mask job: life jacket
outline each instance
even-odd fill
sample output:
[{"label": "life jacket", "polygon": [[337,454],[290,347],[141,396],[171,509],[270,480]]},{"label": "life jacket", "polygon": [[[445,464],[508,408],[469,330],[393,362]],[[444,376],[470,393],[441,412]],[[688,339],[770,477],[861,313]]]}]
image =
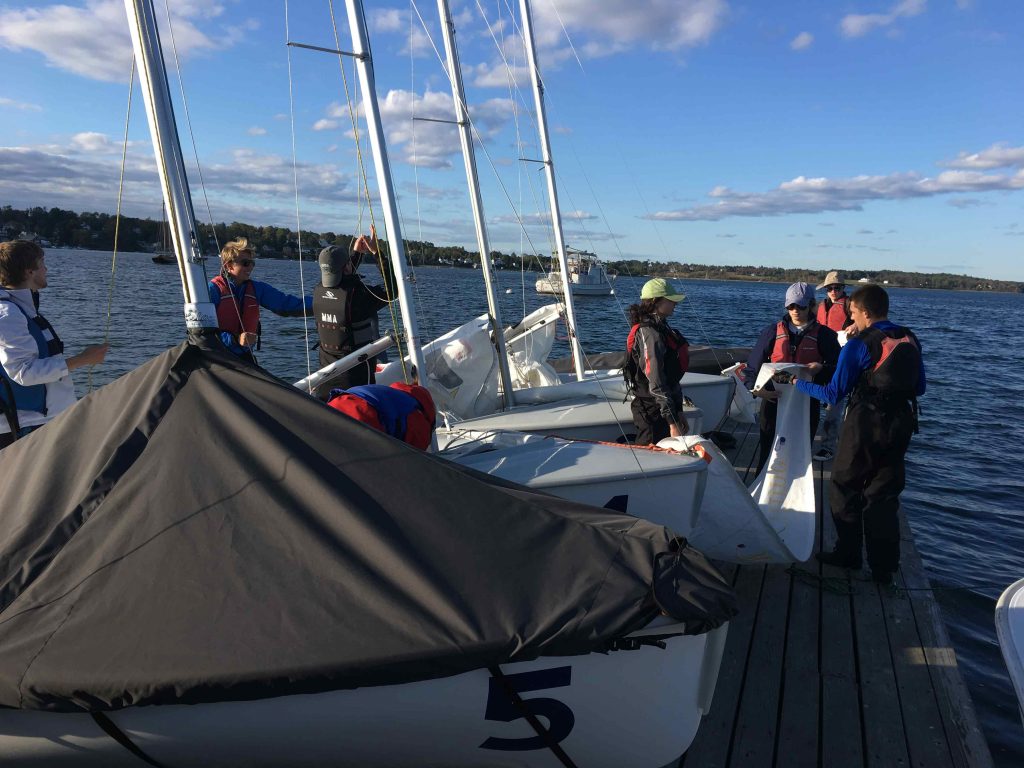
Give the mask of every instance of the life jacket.
[{"label": "life jacket", "polygon": [[790,333],[788,321],[782,320],[777,323],[775,343],[770,356],[770,361],[774,363],[796,363],[800,364],[819,363],[823,362],[818,346],[817,335],[819,324],[815,321],[811,321],[805,330],[795,336],[795,342]]},{"label": "life jacket", "polygon": [[871,361],[871,368],[861,373],[850,401],[866,401],[882,409],[905,407],[909,401],[917,414],[916,392],[919,381],[921,360],[920,344],[916,336],[908,328],[900,327],[884,330],[871,326],[857,336],[867,347]]},{"label": "life jacket", "polygon": [[828,327],[833,330],[838,332],[850,324],[850,315],[848,307],[849,298],[844,295],[837,301],[833,302],[831,299],[827,298],[818,306],[817,317],[817,322],[821,325]]},{"label": "life jacket", "polygon": [[362,287],[357,281],[345,288],[344,281],[341,285],[328,288],[319,283],[315,288],[313,294],[313,311],[319,336],[320,349],[330,357],[336,359],[379,338],[379,328],[376,313],[368,317],[353,317],[353,303],[354,293]]},{"label": "life jacket", "polygon": [[633,325],[628,335],[626,343],[626,360],[622,370],[628,389],[640,397],[649,396],[650,390],[648,375],[650,371],[650,360],[644,360],[641,365],[639,358],[639,351],[635,351],[636,334],[641,326],[649,327],[658,332],[666,348],[665,356],[662,362],[665,379],[672,384],[678,384],[687,370],[689,363],[689,343],[683,335],[663,322],[645,320],[640,323]]},{"label": "life jacket", "polygon": [[244,332],[257,334],[258,339],[256,348],[259,349],[259,338],[261,334],[260,315],[260,307],[253,282],[250,280],[245,283],[241,305],[239,308],[237,299],[228,280],[222,274],[214,277],[211,281],[220,291],[221,299],[216,309],[219,329],[230,334],[236,339]]},{"label": "life jacket", "polygon": [[[11,379],[6,370],[0,365],[0,408],[8,420],[13,435],[18,433],[17,410],[31,411],[47,415],[46,394],[46,384],[24,386]],[[0,296],[0,301],[5,301],[16,307],[25,317],[28,330],[36,343],[39,359],[62,354],[64,350],[64,345],[49,322],[41,315],[30,316],[22,306],[8,296]]]},{"label": "life jacket", "polygon": [[327,404],[348,416],[388,434],[422,450],[428,448],[435,428],[436,410],[432,397],[427,389],[419,385],[396,382],[389,386],[373,384],[356,386],[346,390],[336,389],[331,391]]}]

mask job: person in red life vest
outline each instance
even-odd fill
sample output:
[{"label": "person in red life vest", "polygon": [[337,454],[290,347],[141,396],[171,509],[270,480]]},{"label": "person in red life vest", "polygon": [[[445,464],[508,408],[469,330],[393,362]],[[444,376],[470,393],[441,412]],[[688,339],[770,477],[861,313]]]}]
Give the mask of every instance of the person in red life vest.
[{"label": "person in red life vest", "polygon": [[[379,338],[378,311],[397,298],[397,283],[388,259],[376,259],[385,284],[374,286],[367,286],[357,272],[364,254],[378,255],[379,248],[375,229],[371,228],[370,237],[360,236],[349,249],[335,245],[324,248],[319,255],[321,281],[313,290],[313,308],[319,339],[319,360],[321,368],[326,366]],[[316,395],[325,401],[332,391],[337,388],[345,389],[375,382],[376,355],[347,371],[330,378],[317,387]]]},{"label": "person in red life vest", "polygon": [[677,303],[685,299],[684,295],[676,293],[663,278],[648,280],[641,289],[641,302],[630,306],[628,310],[632,326],[626,342],[626,361],[623,371],[633,396],[631,407],[634,423],[637,429],[635,445],[655,444],[668,436],[683,436],[690,430],[683,411],[683,398],[680,382],[689,365],[689,345],[684,336],[669,326],[667,320],[673,313]]},{"label": "person in red life vest", "polygon": [[818,305],[816,318],[818,323],[826,326],[837,332],[844,330],[853,323],[850,313],[849,304],[849,298],[845,292],[845,284],[840,275],[837,271],[830,271],[823,282],[817,286],[816,290],[825,290],[826,298]]},{"label": "person in red life vest", "polygon": [[312,297],[302,298],[284,293],[266,283],[250,279],[255,263],[254,254],[246,238],[239,238],[227,243],[221,250],[221,273],[210,281],[208,286],[210,299],[216,310],[222,341],[231,352],[252,362],[256,362],[254,351],[258,351],[260,346],[260,307],[265,308],[281,316],[302,316],[312,310]]},{"label": "person in red life vest", "polygon": [[[849,307],[849,299],[845,292],[845,285],[838,271],[830,271],[816,289],[826,291],[826,298],[818,305],[817,320],[819,324],[827,326],[838,333],[847,329],[852,323]],[[821,445],[814,455],[816,461],[827,461],[833,458],[837,439],[842,420],[842,415],[845,410],[845,399],[833,405],[826,405],[824,417],[821,421]]]},{"label": "person in red life vest", "polygon": [[926,392],[926,379],[920,343],[912,331],[888,320],[889,298],[885,290],[878,285],[867,285],[857,289],[850,298],[853,335],[841,351],[835,373],[825,385],[797,380],[794,385],[809,395],[829,404],[850,397],[832,468],[829,495],[832,516],[839,536],[834,551],[816,555],[825,564],[856,569],[862,565],[862,543],[865,547],[874,581],[890,585],[900,558],[899,497],[905,485],[905,457],[913,433],[917,432],[917,399]]},{"label": "person in red life vest", "polygon": [[395,382],[389,386],[374,384],[359,385],[348,389],[336,389],[331,392],[327,404],[346,415],[383,432],[421,450],[426,450],[430,445],[435,427],[436,411],[432,397],[427,389],[417,384]]},{"label": "person in red life vest", "polygon": [[109,347],[105,344],[91,345],[77,355],[64,355],[64,345],[53,327],[38,311],[39,292],[49,286],[44,250],[36,242],[17,240],[0,244],[0,449],[41,427],[77,401],[70,371],[103,362]]},{"label": "person in red life vest", "polygon": [[[836,333],[828,327],[820,325],[814,318],[814,291],[807,283],[798,282],[789,286],[785,295],[786,314],[777,321],[765,327],[751,351],[744,374],[744,380],[748,388],[752,388],[762,364],[769,362],[792,362],[808,365],[814,376],[814,380],[823,383],[829,380],[836,365],[840,349]],[[759,473],[767,461],[775,438],[778,394],[770,383],[754,394],[764,399],[759,414]],[[813,439],[820,417],[820,405],[812,399],[809,404],[811,421],[809,438]]]}]

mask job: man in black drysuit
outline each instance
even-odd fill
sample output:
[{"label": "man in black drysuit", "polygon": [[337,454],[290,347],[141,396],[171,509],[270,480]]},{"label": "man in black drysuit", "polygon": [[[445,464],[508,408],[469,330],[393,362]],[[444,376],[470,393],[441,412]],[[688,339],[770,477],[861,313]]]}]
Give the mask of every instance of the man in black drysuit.
[{"label": "man in black drysuit", "polygon": [[[385,284],[377,286],[367,286],[358,273],[358,268],[364,254],[378,254],[378,243],[375,230],[371,228],[371,238],[361,235],[349,250],[337,245],[325,247],[318,255],[322,278],[313,293],[313,310],[319,337],[319,362],[321,368],[380,338],[377,313],[397,297],[397,283],[389,261],[378,257],[378,264]],[[377,359],[374,355],[353,368],[329,378],[316,388],[316,395],[326,402],[332,389],[346,389],[375,382],[375,368]]]},{"label": "man in black drysuit", "polygon": [[926,380],[920,345],[913,332],[888,320],[889,296],[879,285],[866,285],[854,292],[849,301],[853,325],[847,332],[855,332],[840,353],[837,370],[827,386],[796,380],[795,386],[811,396],[833,405],[849,394],[847,411],[832,469],[829,500],[839,539],[834,551],[817,555],[820,562],[847,568],[861,568],[863,541],[874,582],[890,584],[899,565],[899,496],[905,485],[905,455],[917,426],[917,398],[926,392]]}]

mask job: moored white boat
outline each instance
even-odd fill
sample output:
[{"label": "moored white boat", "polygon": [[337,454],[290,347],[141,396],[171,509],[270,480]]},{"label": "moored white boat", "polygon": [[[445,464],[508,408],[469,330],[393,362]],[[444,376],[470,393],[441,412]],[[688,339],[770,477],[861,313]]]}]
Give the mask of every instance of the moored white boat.
[{"label": "moored white boat", "polygon": [[995,623],[1000,646],[1012,683],[1016,692],[1023,722],[1024,722],[1024,578],[1009,586],[1000,597],[995,608]]},{"label": "moored white boat", "polygon": [[[567,259],[570,277],[569,285],[573,296],[613,296],[615,275],[610,275],[595,254],[567,248]],[[535,288],[538,293],[545,294],[562,295],[565,290],[561,271],[555,270],[536,281]]]}]

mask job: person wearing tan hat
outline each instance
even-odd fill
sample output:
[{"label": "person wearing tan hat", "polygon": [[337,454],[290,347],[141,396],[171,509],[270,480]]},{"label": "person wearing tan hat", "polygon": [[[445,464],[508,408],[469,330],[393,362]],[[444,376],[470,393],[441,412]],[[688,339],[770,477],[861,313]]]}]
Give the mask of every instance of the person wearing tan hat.
[{"label": "person wearing tan hat", "polygon": [[[846,330],[853,325],[849,303],[849,298],[845,292],[845,283],[838,271],[830,271],[816,289],[826,291],[826,298],[818,305],[817,322],[837,332]],[[821,421],[821,445],[812,457],[817,461],[830,461],[834,456],[839,432],[846,403],[844,399],[835,404],[826,404],[824,417]]]},{"label": "person wearing tan hat", "polygon": [[825,290],[826,298],[818,305],[817,322],[828,327],[837,332],[844,330],[853,322],[850,315],[849,299],[845,291],[845,284],[838,271],[830,271],[826,276],[823,282],[817,286],[817,290]]},{"label": "person wearing tan hat", "polygon": [[678,293],[661,277],[646,282],[641,290],[641,302],[630,306],[628,310],[632,326],[626,342],[627,360],[622,372],[633,395],[631,408],[637,433],[634,443],[638,445],[655,444],[667,437],[685,435],[690,427],[683,413],[683,397],[680,382],[688,367],[689,359],[688,342],[683,335],[669,326],[666,320],[673,314],[676,305],[686,297]]}]

